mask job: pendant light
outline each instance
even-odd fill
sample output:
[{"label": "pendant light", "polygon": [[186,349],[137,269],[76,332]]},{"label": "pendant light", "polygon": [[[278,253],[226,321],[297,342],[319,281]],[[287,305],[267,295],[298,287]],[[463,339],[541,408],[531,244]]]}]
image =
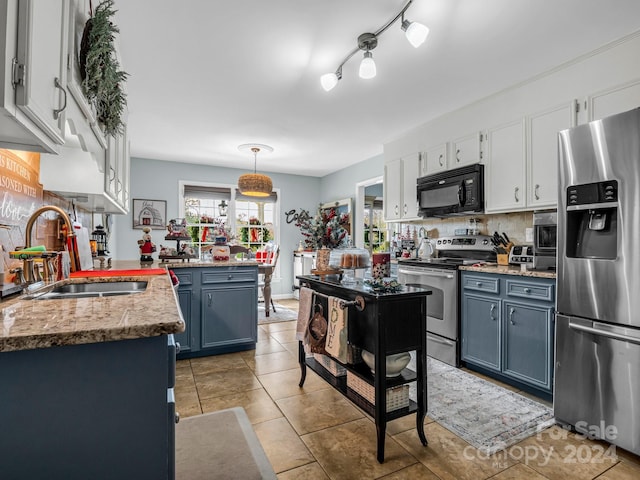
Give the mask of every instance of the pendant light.
[{"label": "pendant light", "polygon": [[244,151],[248,150],[252,152],[254,156],[254,173],[249,173],[241,175],[238,180],[238,188],[241,194],[248,196],[263,197],[267,197],[271,195],[273,186],[271,178],[266,175],[260,174],[257,173],[257,154],[262,151],[272,152],[273,148],[267,145],[259,144],[243,144],[238,147],[239,150]]}]

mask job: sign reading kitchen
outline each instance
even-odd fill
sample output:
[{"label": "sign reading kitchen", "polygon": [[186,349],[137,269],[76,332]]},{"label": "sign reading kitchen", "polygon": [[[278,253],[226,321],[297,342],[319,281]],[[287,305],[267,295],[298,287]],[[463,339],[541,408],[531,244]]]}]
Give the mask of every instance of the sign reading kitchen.
[{"label": "sign reading kitchen", "polygon": [[24,224],[34,210],[41,205],[43,200],[43,189],[39,181],[39,165],[40,155],[37,153],[0,149],[0,191],[2,195],[0,199],[0,223],[12,225]]}]

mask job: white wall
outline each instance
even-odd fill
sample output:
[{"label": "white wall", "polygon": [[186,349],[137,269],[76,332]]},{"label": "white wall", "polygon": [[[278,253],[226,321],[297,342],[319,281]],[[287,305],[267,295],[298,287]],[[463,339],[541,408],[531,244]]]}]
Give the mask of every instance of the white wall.
[{"label": "white wall", "polygon": [[407,133],[399,138],[384,145],[384,157],[386,161],[427,149],[463,136],[521,118],[525,115],[543,111],[549,108],[578,99],[583,99],[587,96],[626,82],[640,78],[640,31],[634,34],[612,43],[559,67],[520,84],[429,121]]},{"label": "white wall", "polygon": [[[228,184],[236,184],[238,178],[245,170],[135,158],[131,158],[131,199],[167,200],[167,219],[176,218],[179,214],[179,181],[195,181]],[[280,192],[280,223],[281,253],[279,259],[281,277],[272,279],[272,293],[275,297],[291,295],[293,280],[293,253],[302,237],[299,230],[293,223],[287,225],[284,213],[292,209],[304,209],[314,212],[321,200],[320,193],[321,178],[304,176],[269,173],[274,185]],[[132,211],[127,215],[115,215],[110,244],[114,258],[118,260],[139,260],[137,240],[141,238],[142,230],[132,229]],[[164,241],[165,230],[152,231],[153,242],[157,245],[170,243]],[[157,261],[157,253],[153,256]]]},{"label": "white wall", "polygon": [[[384,158],[382,154],[350,166],[321,178],[321,191],[322,203],[329,202],[346,198],[351,198],[352,202],[352,225],[355,226],[356,222],[362,222],[359,212],[355,211],[355,206],[356,184],[383,175],[384,167]],[[352,232],[356,231],[352,226]]]}]

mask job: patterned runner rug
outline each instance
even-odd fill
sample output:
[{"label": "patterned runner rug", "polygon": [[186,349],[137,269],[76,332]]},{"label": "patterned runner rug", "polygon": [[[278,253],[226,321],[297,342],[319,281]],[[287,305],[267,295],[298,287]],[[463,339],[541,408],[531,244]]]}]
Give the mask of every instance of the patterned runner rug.
[{"label": "patterned runner rug", "polygon": [[552,410],[544,405],[432,358],[428,357],[427,367],[428,375],[428,416],[475,447],[490,455],[522,440],[555,423]]}]

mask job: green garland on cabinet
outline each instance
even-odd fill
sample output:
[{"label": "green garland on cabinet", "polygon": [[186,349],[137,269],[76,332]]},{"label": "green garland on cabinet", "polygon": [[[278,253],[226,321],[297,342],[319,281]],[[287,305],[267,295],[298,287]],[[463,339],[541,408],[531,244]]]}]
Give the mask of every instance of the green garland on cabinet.
[{"label": "green garland on cabinet", "polygon": [[105,0],[98,5],[92,17],[86,23],[83,34],[80,51],[80,67],[84,92],[88,100],[96,106],[98,120],[102,123],[105,133],[112,136],[123,133],[124,127],[122,117],[126,104],[126,96],[121,86],[128,76],[126,72],[119,70],[120,66],[116,57],[114,44],[115,34],[119,33],[119,29],[110,19],[115,13],[113,0]]}]

